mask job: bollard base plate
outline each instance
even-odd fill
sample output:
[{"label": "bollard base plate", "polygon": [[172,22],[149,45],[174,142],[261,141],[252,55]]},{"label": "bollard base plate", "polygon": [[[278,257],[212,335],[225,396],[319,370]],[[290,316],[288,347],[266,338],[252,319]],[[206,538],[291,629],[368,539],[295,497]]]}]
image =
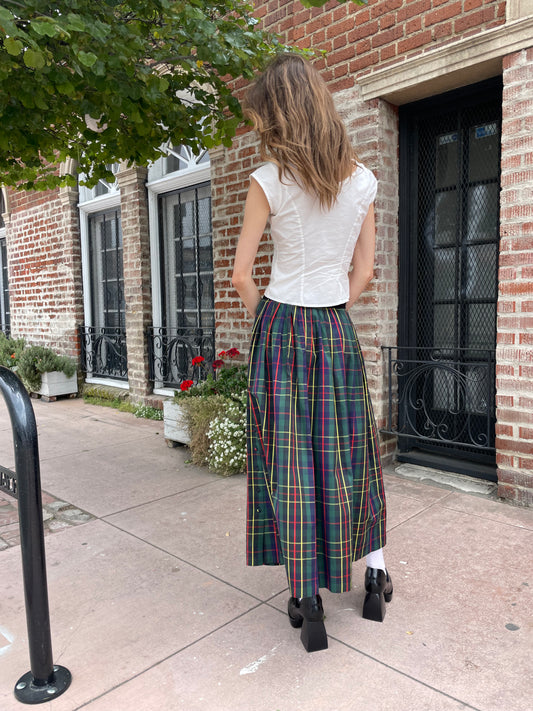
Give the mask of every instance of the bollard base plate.
[{"label": "bollard base plate", "polygon": [[52,680],[42,685],[37,685],[31,671],[22,676],[16,684],[14,692],[15,696],[20,703],[31,704],[37,704],[51,701],[65,692],[70,686],[72,679],[70,671],[64,667],[54,665]]}]

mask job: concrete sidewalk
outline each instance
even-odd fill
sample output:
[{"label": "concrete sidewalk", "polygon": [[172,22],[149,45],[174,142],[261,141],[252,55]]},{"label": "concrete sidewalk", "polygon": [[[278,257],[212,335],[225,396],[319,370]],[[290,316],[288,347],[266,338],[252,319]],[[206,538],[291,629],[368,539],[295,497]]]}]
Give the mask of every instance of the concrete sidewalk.
[{"label": "concrete sidewalk", "polygon": [[[47,509],[47,564],[54,661],[72,671],[73,684],[62,697],[40,706],[58,711],[95,711],[344,711],[427,711],[469,709],[484,711],[525,711],[533,708],[532,668],[533,512],[487,498],[399,478],[392,470],[386,476],[389,516],[386,561],[394,582],[394,596],[383,624],[362,620],[364,561],[354,564],[355,588],[347,595],[323,594],[330,649],[307,655],[285,612],[288,593],[283,568],[248,568],[244,565],[246,488],[244,476],[223,479],[187,463],[188,450],[166,448],[162,423],[136,419],[132,415],[89,405],[78,399],[49,403],[33,401],[39,429],[42,483]],[[29,668],[20,550],[17,544],[14,501],[2,495],[0,510],[0,638],[0,710],[13,711],[23,707],[12,695],[15,683]],[[3,401],[0,405],[0,464],[13,468],[13,451],[9,419]]]}]

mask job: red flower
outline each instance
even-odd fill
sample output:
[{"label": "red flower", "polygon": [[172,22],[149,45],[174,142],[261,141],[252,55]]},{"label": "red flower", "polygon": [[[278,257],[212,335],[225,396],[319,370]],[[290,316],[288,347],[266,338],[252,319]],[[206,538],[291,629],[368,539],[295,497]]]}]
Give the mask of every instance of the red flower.
[{"label": "red flower", "polygon": [[16,354],[14,353],[10,356],[12,359],[16,358]]},{"label": "red flower", "polygon": [[180,385],[181,392],[182,391],[186,391],[190,389],[194,384],[195,383],[191,380],[184,380]]},{"label": "red flower", "polygon": [[239,350],[235,348],[230,348],[232,349],[228,350],[226,354],[231,358],[233,358],[241,354]]},{"label": "red flower", "polygon": [[218,354],[220,358],[222,358],[226,356],[226,351],[222,351]]},{"label": "red flower", "polygon": [[192,359],[192,365],[195,366],[201,364],[205,360],[203,356],[197,356]]},{"label": "red flower", "polygon": [[223,367],[224,363],[223,360],[218,359],[214,361],[213,361],[212,365],[213,369],[217,370],[218,369],[222,367]]}]

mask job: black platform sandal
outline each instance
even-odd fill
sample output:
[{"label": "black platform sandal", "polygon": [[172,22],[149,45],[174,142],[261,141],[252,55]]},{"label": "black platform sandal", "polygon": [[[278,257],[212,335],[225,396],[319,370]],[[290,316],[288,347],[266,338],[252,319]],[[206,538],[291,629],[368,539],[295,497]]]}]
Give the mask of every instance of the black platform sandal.
[{"label": "black platform sandal", "polygon": [[385,604],[392,599],[393,591],[393,584],[388,572],[379,569],[367,567],[365,575],[365,587],[366,593],[363,608],[363,618],[375,621],[382,622],[384,618],[386,609]]},{"label": "black platform sandal", "polygon": [[303,645],[307,652],[311,652],[323,650],[328,648],[328,641],[324,623],[324,612],[320,595],[300,599],[293,597],[289,598],[288,608],[288,612],[290,623],[294,628],[301,628],[301,640]]}]

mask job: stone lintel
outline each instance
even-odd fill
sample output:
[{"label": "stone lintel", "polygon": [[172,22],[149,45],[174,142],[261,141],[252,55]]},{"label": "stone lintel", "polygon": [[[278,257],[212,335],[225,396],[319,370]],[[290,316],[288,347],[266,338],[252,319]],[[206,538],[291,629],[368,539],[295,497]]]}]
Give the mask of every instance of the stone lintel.
[{"label": "stone lintel", "polygon": [[502,26],[481,32],[476,35],[450,43],[386,68],[375,71],[358,79],[362,97],[366,101],[376,98],[382,98],[395,105],[400,105],[435,95],[502,74],[502,60],[504,56],[533,46],[533,15],[525,18],[509,22]]}]

